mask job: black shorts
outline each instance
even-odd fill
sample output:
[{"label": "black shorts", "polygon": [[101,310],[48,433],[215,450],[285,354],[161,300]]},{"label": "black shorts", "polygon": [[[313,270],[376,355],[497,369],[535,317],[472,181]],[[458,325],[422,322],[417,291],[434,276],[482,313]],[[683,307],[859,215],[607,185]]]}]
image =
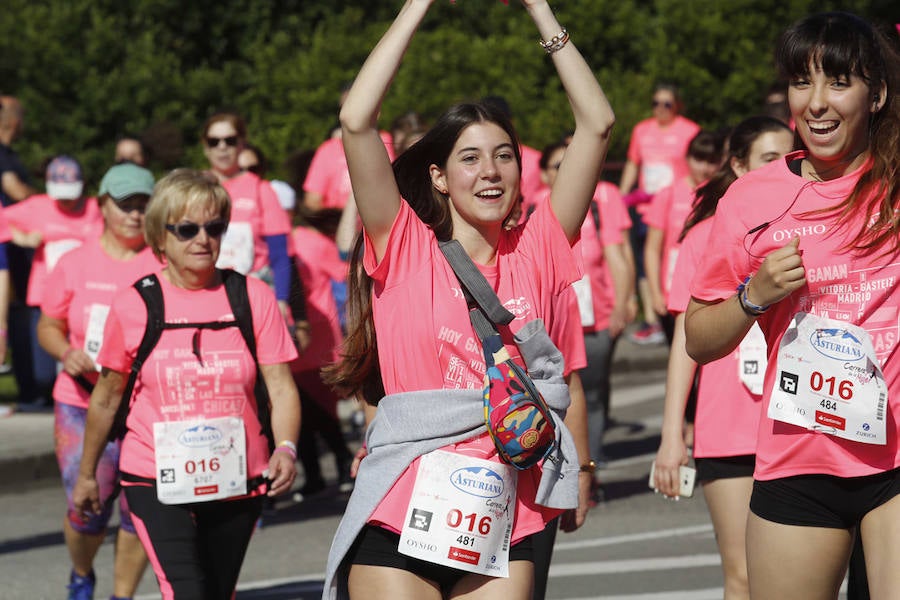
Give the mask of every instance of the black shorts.
[{"label": "black shorts", "polygon": [[772,522],[790,525],[850,529],[856,527],[866,514],[900,494],[900,468],[890,471],[862,477],[844,478],[827,475],[804,475],[765,481],[755,481],[750,502],[750,510],[759,517]]},{"label": "black shorts", "polygon": [[720,479],[747,477],[753,477],[755,465],[755,454],[724,457],[695,458],[696,474],[696,481],[701,482],[712,481]]},{"label": "black shorts", "polygon": [[[438,584],[444,594],[448,594],[460,579],[472,573],[414,558],[398,552],[400,535],[379,526],[366,525],[356,539],[348,554],[348,563],[353,564],[391,567],[407,571]],[[528,536],[510,547],[509,561],[523,560],[533,562],[533,552],[532,537]]]}]

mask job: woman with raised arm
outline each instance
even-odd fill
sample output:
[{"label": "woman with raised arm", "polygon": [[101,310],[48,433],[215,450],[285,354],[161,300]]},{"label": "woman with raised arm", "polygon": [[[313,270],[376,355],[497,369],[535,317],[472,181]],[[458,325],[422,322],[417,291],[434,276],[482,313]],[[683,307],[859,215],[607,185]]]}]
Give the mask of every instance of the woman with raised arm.
[{"label": "woman with raised arm", "polygon": [[[505,116],[483,103],[452,106],[421,139],[391,165],[375,123],[384,97],[413,36],[433,2],[429,0],[408,0],[357,76],[341,111],[343,138],[356,202],[365,233],[363,253],[353,255],[348,328],[343,360],[330,375],[346,392],[358,394],[378,408],[365,437],[368,455],[360,462],[356,486],[333,542],[326,574],[324,598],[530,598],[533,576],[530,537],[563,510],[577,506],[580,482],[589,487],[592,460],[578,453],[561,419],[570,401],[558,344],[566,343],[569,318],[554,309],[569,304],[556,301],[581,274],[573,249],[602,165],[614,117],[599,84],[545,0],[523,0],[569,97],[576,127],[549,202],[539,207],[525,225],[508,229],[503,225],[519,200],[520,162],[517,136]],[[472,326],[459,281],[438,243],[455,240],[515,319],[497,329],[512,360],[524,365],[551,409],[558,445],[543,462],[521,471],[504,462],[486,430],[482,390],[487,356]],[[489,497],[467,506],[458,489],[474,482]],[[434,492],[429,500],[416,492],[426,485]],[[448,509],[447,499],[463,504]]]},{"label": "woman with raised arm", "polygon": [[687,353],[703,363],[728,354],[757,321],[767,339],[768,356],[754,474],[747,531],[747,556],[751,598],[833,599],[838,596],[855,535],[861,535],[872,599],[893,598],[900,587],[900,443],[900,363],[897,359],[900,252],[900,95],[900,57],[887,39],[866,21],[846,13],[823,13],[806,17],[789,28],[779,42],[775,62],[789,83],[788,100],[802,149],[741,177],[729,188],[715,215],[707,248],[716,249],[705,256],[693,280],[685,324]]}]

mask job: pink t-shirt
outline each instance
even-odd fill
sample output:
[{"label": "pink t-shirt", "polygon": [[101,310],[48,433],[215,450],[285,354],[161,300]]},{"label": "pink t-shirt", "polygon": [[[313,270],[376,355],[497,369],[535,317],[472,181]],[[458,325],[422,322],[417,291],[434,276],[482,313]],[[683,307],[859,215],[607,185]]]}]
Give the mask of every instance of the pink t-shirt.
[{"label": "pink t-shirt", "polygon": [[549,188],[541,179],[540,159],[542,153],[538,150],[523,144],[520,148],[522,164],[522,172],[520,182],[520,192],[523,197],[523,204],[534,204],[537,198],[549,194]]},{"label": "pink t-shirt", "polygon": [[633,129],[626,158],[639,166],[639,188],[647,193],[652,194],[688,174],[686,154],[690,141],[700,130],[699,125],[680,115],[667,126],[661,127],[655,118],[649,118],[638,123]]},{"label": "pink t-shirt", "polygon": [[613,280],[604,253],[605,247],[623,243],[623,231],[627,231],[631,226],[631,221],[617,187],[609,182],[601,181],[596,188],[593,201],[596,205],[600,218],[600,224],[595,223],[594,210],[589,210],[581,229],[580,247],[585,272],[590,276],[591,294],[595,324],[583,327],[585,332],[603,331],[609,327],[609,317],[615,304],[616,293]]},{"label": "pink t-shirt", "polygon": [[40,306],[49,275],[61,257],[66,253],[80,246],[84,241],[98,238],[103,230],[103,220],[95,197],[85,199],[83,208],[76,213],[68,213],[61,210],[58,201],[45,194],[38,194],[30,197],[21,202],[6,208],[4,214],[9,225],[26,232],[41,232],[43,241],[36,249],[29,278],[26,302],[29,306]]},{"label": "pink t-shirt", "polygon": [[0,243],[4,243],[9,242],[12,238],[12,234],[9,228],[8,224],[3,207],[0,204]]},{"label": "pink t-shirt", "polygon": [[218,268],[232,268],[244,274],[255,272],[268,265],[269,252],[264,236],[281,235],[290,235],[291,223],[269,182],[262,179],[252,172],[245,172],[224,182],[223,186],[230,196],[232,203],[230,223],[222,242],[222,248],[217,264]]},{"label": "pink t-shirt", "polygon": [[297,269],[304,287],[308,322],[310,326],[311,343],[290,366],[294,372],[317,369],[338,360],[338,348],[342,340],[342,336],[337,307],[332,289],[332,277],[327,265],[331,261],[326,257],[333,256],[335,260],[340,261],[337,248],[333,240],[312,228],[304,227],[296,227],[292,234],[293,245],[298,254]]},{"label": "pink t-shirt", "polygon": [[[352,190],[346,158],[340,137],[333,137],[322,143],[317,149],[311,161],[303,187],[305,192],[316,193],[322,195],[322,208],[343,208]],[[389,132],[381,131],[380,135],[391,161],[395,158],[392,139]]]},{"label": "pink t-shirt", "polygon": [[[406,202],[402,203],[392,228],[385,256],[377,265],[368,238],[364,260],[366,270],[374,278],[373,311],[382,377],[387,394],[435,389],[482,389],[485,366],[480,343],[473,330],[459,282],[440,250],[433,232],[418,218]],[[572,319],[572,303],[565,297],[570,284],[581,277],[577,259],[548,203],[541,203],[527,223],[501,235],[495,266],[478,266],[504,305],[516,317],[502,333],[511,357],[522,360],[510,335],[534,318],[542,318],[553,340],[567,359],[579,351],[570,347],[583,337]],[[513,541],[542,529],[545,522],[560,512],[533,504],[540,474],[538,469],[519,472],[517,503]],[[401,476],[369,519],[400,532],[418,468],[418,458]],[[500,461],[487,433],[456,445],[451,450]],[[555,310],[566,305],[570,310]],[[566,364],[566,374],[573,368]]]},{"label": "pink t-shirt", "polygon": [[[96,357],[102,342],[103,324],[113,298],[118,291],[132,284],[145,274],[159,271],[161,265],[150,249],[146,248],[130,260],[125,261],[112,258],[103,250],[99,240],[88,242],[62,257],[53,272],[53,285],[46,288],[41,311],[49,317],[65,321],[68,329],[68,340],[72,347],[85,350],[91,357]],[[55,401],[87,409],[91,394],[63,370],[56,379],[53,391]],[[86,373],[84,377],[92,383],[96,383],[98,373]]]},{"label": "pink t-shirt", "polygon": [[861,256],[843,249],[868,218],[856,215],[846,227],[838,227],[833,217],[808,213],[831,206],[845,199],[868,164],[846,176],[827,182],[811,182],[789,171],[788,164],[804,154],[796,152],[737,179],[720,202],[707,246],[716,250],[705,254],[690,289],[693,296],[701,300],[714,301],[730,298],[745,277],[757,271],[765,256],[798,235],[808,284],[775,305],[758,320],[767,340],[769,355],[762,403],[765,411],[778,376],[777,354],[781,340],[796,313],[802,312],[860,325],[869,335],[888,386],[887,445],[877,445],[847,440],[768,418],[764,411],[760,421],[755,478],[763,480],[814,473],[851,477],[873,474],[900,467],[900,445],[898,441],[900,422],[900,365],[894,357],[900,326],[900,287],[900,261],[875,255]]},{"label": "pink t-shirt", "polygon": [[[259,476],[268,466],[268,444],[260,427],[253,390],[256,375],[254,362],[236,326],[219,330],[201,329],[195,345],[203,362],[193,352],[196,329],[165,330],[155,349],[147,359],[136,382],[120,459],[120,470],[133,475],[150,478],[156,478],[153,427],[155,422],[234,416],[243,417],[246,436],[248,477]],[[106,325],[102,347],[97,363],[126,375],[130,369],[146,327],[148,313],[136,289],[129,287],[115,295]],[[247,286],[257,344],[257,357],[260,364],[286,363],[296,358],[297,353],[285,326],[271,289],[262,281],[248,277]],[[167,322],[234,321],[223,284],[211,289],[189,290],[173,286],[164,276],[160,276]]]},{"label": "pink t-shirt", "polygon": [[686,178],[680,178],[670,185],[656,193],[643,214],[643,219],[646,225],[662,231],[663,235],[662,248],[662,255],[660,259],[660,285],[665,299],[669,292],[679,251],[679,244],[678,240],[692,208],[695,196],[695,191]]},{"label": "pink t-shirt", "polygon": [[[699,379],[694,438],[694,456],[700,458],[737,456],[755,453],[761,401],[761,396],[752,394],[739,378],[740,352],[736,349],[727,356],[702,366]],[[712,221],[710,217],[692,227],[682,242],[668,299],[668,309],[674,313],[682,313],[686,311],[690,298],[690,283],[703,256],[707,253]]]}]

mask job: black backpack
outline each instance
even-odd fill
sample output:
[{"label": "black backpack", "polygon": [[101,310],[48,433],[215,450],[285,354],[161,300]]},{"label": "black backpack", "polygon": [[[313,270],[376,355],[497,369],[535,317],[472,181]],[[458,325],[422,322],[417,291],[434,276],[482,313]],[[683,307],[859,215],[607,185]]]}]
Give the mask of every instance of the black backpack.
[{"label": "black backpack", "polygon": [[262,432],[267,436],[270,452],[275,447],[271,426],[268,390],[260,373],[252,318],[245,276],[230,269],[219,270],[235,321],[216,321],[192,323],[169,323],[165,321],[164,301],[159,281],[155,274],[146,275],[133,284],[146,306],[148,314],[147,326],[137,351],[109,436],[110,441],[122,439],[126,431],[126,422],[132,400],[132,396],[137,377],[147,359],[160,339],[163,330],[172,329],[202,329],[219,330],[237,326],[256,364],[256,380],[254,392],[257,403],[257,412]]}]

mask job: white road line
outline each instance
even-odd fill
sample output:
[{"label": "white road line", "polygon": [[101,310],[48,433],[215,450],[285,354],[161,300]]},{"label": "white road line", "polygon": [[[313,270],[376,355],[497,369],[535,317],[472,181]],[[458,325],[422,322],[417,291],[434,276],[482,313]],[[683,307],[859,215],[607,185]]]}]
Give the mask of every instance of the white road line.
[{"label": "white road line", "polygon": [[662,401],[665,393],[665,381],[617,389],[613,388],[612,395],[610,402],[613,409],[640,404],[649,401]]},{"label": "white road line", "polygon": [[578,598],[566,598],[566,600],[720,600],[723,596],[724,592],[723,588],[709,588],[707,589],[670,591],[653,593],[648,593],[608,596],[597,596]]},{"label": "white road line", "polygon": [[605,574],[617,574],[633,572],[643,572],[717,566],[721,564],[718,553],[710,553],[671,557],[613,560],[573,563],[551,565],[549,573],[550,577],[568,577]]},{"label": "white road line", "polygon": [[703,525],[690,526],[652,531],[577,541],[557,542],[554,547],[556,551],[605,546],[672,537],[713,533],[713,528],[711,524],[701,524]]}]

